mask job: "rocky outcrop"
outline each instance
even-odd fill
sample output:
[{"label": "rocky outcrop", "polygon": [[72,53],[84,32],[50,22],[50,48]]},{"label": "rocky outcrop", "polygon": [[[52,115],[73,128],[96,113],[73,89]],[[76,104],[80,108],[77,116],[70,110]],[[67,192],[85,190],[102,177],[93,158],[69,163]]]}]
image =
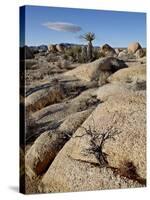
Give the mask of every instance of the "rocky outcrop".
[{"label": "rocky outcrop", "polygon": [[65,48],[66,47],[62,44],[57,44],[56,46],[56,50],[59,52],[64,52]]},{"label": "rocky outcrop", "polygon": [[40,124],[55,120],[55,121],[59,122],[60,120],[64,119],[69,115],[79,112],[84,111],[88,109],[96,106],[99,102],[100,101],[96,99],[95,93],[95,89],[89,89],[85,91],[81,93],[81,94],[66,102],[59,103],[48,106],[34,113],[32,113],[32,116],[35,121]]},{"label": "rocky outcrop", "polygon": [[59,192],[78,191],[121,188],[142,187],[146,185],[146,99],[146,57],[137,58],[136,54],[140,53],[141,49],[136,51],[136,53],[130,53],[125,49],[119,49],[118,58],[107,56],[85,64],[75,63],[65,56],[64,52],[60,52],[55,48],[54,53],[49,52],[45,53],[36,53],[34,59],[26,60],[26,76],[25,97],[21,98],[21,107],[25,102],[26,114],[26,133],[25,160],[21,176],[25,179],[25,188],[27,193],[50,192]]},{"label": "rocky outcrop", "polygon": [[48,45],[48,51],[52,53],[54,53],[58,52],[63,53],[65,49],[65,46],[62,44],[52,44]]},{"label": "rocky outcrop", "polygon": [[59,151],[63,146],[70,138],[72,135],[76,130],[84,121],[88,116],[91,113],[92,109],[90,109],[85,111],[74,113],[76,114],[69,115],[60,126],[57,130],[47,131],[41,134],[37,139],[29,150],[26,156],[26,165],[29,167],[38,175],[42,174],[46,170],[53,160]]},{"label": "rocky outcrop", "polygon": [[118,58],[122,60],[126,60],[124,61],[128,60],[128,56],[127,52],[123,51],[122,51],[118,54]]},{"label": "rocky outcrop", "polygon": [[84,162],[72,159],[68,157],[67,153],[69,150],[69,144],[66,145],[64,150],[60,152],[60,153],[51,166],[47,172],[43,177],[40,185],[39,186],[39,191],[43,193],[44,192],[48,193],[49,192],[68,192],[89,191],[105,189],[109,189],[128,188],[142,187],[142,185],[137,182],[130,180],[126,178],[122,178],[118,175],[115,175],[113,171],[111,169],[107,168],[100,168],[89,163]]},{"label": "rocky outcrop", "polygon": [[107,56],[116,57],[117,55],[116,51],[109,45],[108,44],[104,44],[100,49],[100,53],[102,53],[102,55]]},{"label": "rocky outcrop", "polygon": [[124,69],[122,69],[113,74],[108,78],[108,82],[116,82],[129,83],[134,83],[132,84],[140,83],[138,84],[145,82],[146,85],[146,67],[141,65],[138,67],[136,66]]},{"label": "rocky outcrop", "polygon": [[[114,128],[120,127],[120,133],[114,137],[115,141],[111,140],[107,140],[104,146],[104,152],[108,155],[107,158],[109,165],[122,169],[128,163],[132,163],[134,169],[136,169],[136,174],[130,174],[140,179],[146,179],[146,145],[145,147],[146,141],[146,103],[146,98],[145,93],[137,93],[136,94],[132,93],[127,93],[115,96],[108,102],[108,106],[107,108],[111,114],[110,115],[114,112],[115,117],[115,109],[117,108],[118,115],[119,119],[116,119],[116,127]],[[113,105],[114,109],[109,108]],[[116,115],[117,117],[117,112]]]},{"label": "rocky outcrop", "polygon": [[48,46],[48,50],[49,52],[54,53],[57,51],[56,46],[56,45],[51,44],[49,45]]},{"label": "rocky outcrop", "polygon": [[93,62],[87,64],[83,64],[72,70],[65,73],[65,75],[75,76],[76,77],[82,80],[89,81],[99,81],[99,85],[101,85],[105,84],[108,77],[114,72],[122,68],[126,67],[125,63],[122,61],[112,57],[108,57],[110,58],[101,58]]},{"label": "rocky outcrop", "polygon": [[132,54],[136,53],[136,51],[142,48],[140,44],[137,42],[135,42],[128,45],[128,53],[134,53]]},{"label": "rocky outcrop", "polygon": [[56,86],[52,87],[42,88],[32,93],[31,95],[27,96],[26,100],[25,101],[26,110],[30,112],[36,111],[41,109],[46,106],[53,104],[57,102],[60,102],[64,97],[65,96],[63,91],[59,86]]},{"label": "rocky outcrop", "polygon": [[111,84],[113,83],[109,84],[111,83],[107,84],[103,86],[98,88],[96,94],[98,99],[103,102],[107,100],[108,98],[113,96],[117,94],[121,94],[128,93],[131,88],[131,86],[126,84],[120,83],[115,83]]},{"label": "rocky outcrop", "polygon": [[116,48],[115,51],[117,55],[120,53],[120,49]]},{"label": "rocky outcrop", "polygon": [[[44,107],[41,109],[34,112],[27,112],[26,129],[26,142],[29,143],[33,142],[36,138],[40,136],[43,132],[51,130],[56,129],[66,120],[68,116],[72,115],[72,114],[88,110],[89,109],[93,109],[101,102],[96,98],[95,93],[95,89],[90,89],[81,93],[81,94],[74,98],[69,100],[63,100],[63,102],[59,103],[55,103],[55,104]],[[69,125],[69,120],[68,123]]]},{"label": "rocky outcrop", "polygon": [[[116,94],[110,98],[101,105],[99,105],[96,109],[84,123],[76,132],[70,140],[59,153],[42,179],[41,190],[45,192],[71,191],[86,190],[97,190],[103,188],[103,189],[131,187],[139,187],[145,184],[146,170],[146,150],[145,146],[146,134],[146,126],[145,119],[146,121],[145,108],[145,93],[140,93],[130,92],[123,94]],[[115,169],[116,175],[113,173]]]},{"label": "rocky outcrop", "polygon": [[61,75],[56,78],[49,79],[48,82],[39,84],[37,87],[30,88],[26,93],[26,99],[25,104],[26,102],[26,107],[28,107],[28,110],[35,111],[39,110],[43,108],[52,104],[58,103],[64,99],[65,98],[70,97],[74,97],[78,95],[83,91],[85,90],[96,86],[96,82],[95,81],[87,82],[83,80],[78,79],[72,76],[61,76]]},{"label": "rocky outcrop", "polygon": [[135,54],[136,58],[141,58],[145,56],[145,53],[143,49],[141,48],[142,49],[138,49]]}]

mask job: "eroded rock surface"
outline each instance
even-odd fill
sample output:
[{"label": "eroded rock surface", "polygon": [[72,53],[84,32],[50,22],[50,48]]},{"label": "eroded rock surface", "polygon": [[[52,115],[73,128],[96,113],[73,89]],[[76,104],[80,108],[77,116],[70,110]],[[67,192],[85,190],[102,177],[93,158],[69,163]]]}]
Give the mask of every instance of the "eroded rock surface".
[{"label": "eroded rock surface", "polygon": [[[145,183],[146,169],[146,155],[145,142],[146,138],[145,107],[145,98],[144,94],[131,92],[127,95],[115,95],[104,103],[98,106],[95,110],[84,123],[75,133],[71,139],[60,152],[53,162],[44,176],[41,185],[42,191],[47,192],[70,191],[85,190],[106,188],[129,187],[137,187],[141,186]],[[115,176],[112,170],[117,168],[120,173],[124,170],[127,164],[133,165],[135,170],[131,176],[127,176],[127,170],[123,174]],[[101,142],[101,135],[106,135],[109,133],[110,137],[104,141],[104,144],[101,152],[97,152],[96,148]],[[94,137],[94,134],[100,137]],[[90,130],[90,134],[86,133]],[[106,156],[105,161],[103,156]]]},{"label": "eroded rock surface", "polygon": [[21,94],[21,105],[25,104],[26,114],[26,144],[23,159],[25,155],[25,163],[23,176],[25,177],[25,186],[27,193],[80,191],[105,189],[122,188],[142,187],[146,185],[146,57],[143,57],[143,50],[139,45],[129,46],[132,51],[123,48],[115,51],[112,47],[108,49],[110,54],[89,63],[82,64],[77,62],[73,62],[69,55],[66,60],[65,49],[57,45],[50,45],[47,52],[43,51],[33,51],[34,56],[26,61],[26,76],[25,95]]},{"label": "eroded rock surface", "polygon": [[122,68],[123,68],[127,67],[124,62],[115,58],[111,57],[107,58],[101,58],[93,62],[87,64],[83,64],[79,66],[71,71],[65,73],[65,75],[69,75],[74,76],[82,80],[89,81],[94,81],[92,80],[98,81],[100,82],[100,86],[106,83],[107,78],[114,72]]}]

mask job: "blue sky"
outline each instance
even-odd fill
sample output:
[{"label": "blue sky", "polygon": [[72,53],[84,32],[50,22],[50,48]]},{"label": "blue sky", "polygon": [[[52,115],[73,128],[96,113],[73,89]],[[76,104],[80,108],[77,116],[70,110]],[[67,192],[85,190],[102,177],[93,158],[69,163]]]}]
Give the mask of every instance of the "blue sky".
[{"label": "blue sky", "polygon": [[26,6],[25,13],[26,13],[25,31],[25,43],[30,46],[34,45],[62,43],[66,42],[69,43],[81,43],[86,44],[86,42],[80,39],[79,40],[79,36],[87,32],[95,32],[96,38],[93,44],[97,46],[100,46],[106,43],[114,47],[126,47],[130,43],[134,41],[138,41],[144,48],[146,45],[146,17],[145,13],[125,12],[111,11],[93,10],[81,9],[59,8],[52,7],[30,6]]}]

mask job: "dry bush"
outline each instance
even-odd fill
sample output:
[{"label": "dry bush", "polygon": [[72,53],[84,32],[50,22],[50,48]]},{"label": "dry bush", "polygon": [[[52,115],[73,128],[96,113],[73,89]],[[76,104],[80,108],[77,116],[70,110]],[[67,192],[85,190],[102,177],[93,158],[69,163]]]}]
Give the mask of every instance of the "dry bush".
[{"label": "dry bush", "polygon": [[111,168],[116,175],[119,175],[126,178],[131,179],[140,183],[141,184],[146,185],[146,179],[142,178],[138,175],[136,167],[135,167],[133,162],[127,160],[122,163],[119,168],[115,168],[110,166],[107,160],[107,156],[109,156],[104,152],[103,151],[103,147],[107,139],[108,140],[115,140],[115,136],[121,133],[121,132],[114,127],[112,126],[108,127],[105,131],[100,132],[96,131],[95,123],[93,118],[92,116],[93,124],[93,129],[90,125],[88,128],[82,127],[80,128],[83,128],[85,132],[85,134],[77,136],[72,136],[72,138],[81,137],[85,136],[83,135],[88,135],[90,138],[90,147],[82,151],[83,155],[87,156],[89,154],[93,154],[98,162],[98,166],[100,167],[104,167]]},{"label": "dry bush", "polygon": [[86,134],[90,136],[90,147],[87,149],[85,149],[85,153],[92,154],[93,154],[99,163],[100,167],[108,166],[107,155],[104,151],[103,153],[103,147],[106,140],[111,139],[115,140],[114,136],[120,133],[118,130],[113,127],[109,127],[108,129],[101,133],[97,132],[95,128],[94,120],[93,119],[94,129],[92,129],[89,125],[89,128],[81,127],[85,130]]}]

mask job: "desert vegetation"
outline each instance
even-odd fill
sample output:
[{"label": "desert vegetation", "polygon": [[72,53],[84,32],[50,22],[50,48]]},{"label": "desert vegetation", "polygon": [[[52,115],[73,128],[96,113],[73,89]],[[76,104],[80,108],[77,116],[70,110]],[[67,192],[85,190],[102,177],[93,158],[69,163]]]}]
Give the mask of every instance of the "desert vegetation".
[{"label": "desert vegetation", "polygon": [[86,33],[80,37],[82,38],[88,42],[87,51],[87,57],[88,61],[92,61],[91,60],[93,56],[93,47],[92,42],[95,38],[95,34],[91,32],[87,32],[89,33]]},{"label": "desert vegetation", "polygon": [[143,49],[138,42],[134,42],[127,47],[114,48],[107,44],[101,45],[101,47],[94,47],[92,41],[97,38],[93,32],[83,34],[81,38],[87,41],[87,45],[67,44],[51,44],[47,46],[33,47],[24,46],[20,50],[21,86],[21,107],[25,109],[26,118],[25,129],[25,144],[20,145],[21,160],[24,165],[21,169],[21,176],[26,184],[22,186],[28,193],[58,192],[81,191],[118,188],[144,187],[146,184],[146,49]]}]

